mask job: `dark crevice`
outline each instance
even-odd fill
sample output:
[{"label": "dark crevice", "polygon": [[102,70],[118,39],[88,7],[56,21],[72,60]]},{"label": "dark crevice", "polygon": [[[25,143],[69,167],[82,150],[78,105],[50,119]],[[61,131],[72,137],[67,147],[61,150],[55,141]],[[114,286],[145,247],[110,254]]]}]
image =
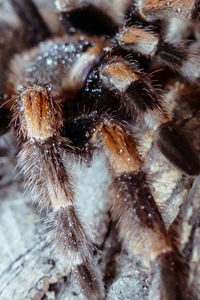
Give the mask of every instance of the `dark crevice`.
[{"label": "dark crevice", "polygon": [[196,0],[195,2],[195,6],[192,14],[192,19],[196,20],[198,22],[200,19],[200,0]]},{"label": "dark crevice", "polygon": [[70,282],[66,276],[61,277],[63,278],[57,279],[59,280],[55,283],[49,284],[49,286],[48,290],[43,296],[41,299],[41,300],[45,300],[49,299],[47,295],[47,292],[53,292],[55,293],[55,297],[56,297],[62,292],[63,288],[67,288],[65,287],[70,284]]},{"label": "dark crevice", "polygon": [[113,21],[104,13],[100,10],[92,6],[85,6],[87,7],[80,8],[70,12],[71,13],[63,13],[62,15],[63,23],[72,25],[75,28],[82,31],[92,35],[94,34],[97,35],[107,35],[112,36],[116,33],[117,29],[117,25],[113,23]]},{"label": "dark crevice", "polygon": [[59,282],[54,283],[49,285],[49,291],[54,291],[56,296],[57,295],[58,295],[61,289],[61,286],[67,282],[67,277],[65,276],[63,277],[59,280],[57,281]]},{"label": "dark crevice", "polygon": [[186,243],[184,248],[183,251],[184,256],[189,260],[191,259],[192,251],[194,248],[194,240],[196,229],[200,228],[200,216],[199,218],[200,213],[200,209],[197,209],[193,215],[192,216],[191,220],[189,222],[192,226],[188,240],[188,242]]},{"label": "dark crevice", "polygon": [[173,45],[168,43],[161,40],[157,48],[157,51],[155,55],[160,57],[166,63],[171,67],[171,66],[173,67],[175,66],[180,68],[187,59],[187,53],[183,48],[179,47]]},{"label": "dark crevice", "polygon": [[194,239],[196,228],[199,226],[194,225],[192,228],[192,229],[189,236],[188,241],[185,245],[183,250],[182,251],[183,256],[188,260],[186,261],[190,261],[192,253],[192,252],[194,245]]},{"label": "dark crevice", "polygon": [[[121,243],[119,240],[118,235],[117,224],[111,220],[111,213],[112,212],[108,211],[109,219],[110,220],[108,224],[107,231],[104,238],[103,242],[99,248],[98,249],[102,251],[106,249],[105,254],[105,256],[99,261],[99,265],[103,261],[105,265],[103,272],[103,279],[105,286],[105,291],[107,292],[109,288],[114,281],[116,277],[118,266],[116,259],[116,257],[121,251]],[[110,244],[112,244],[112,247],[109,247]]]},{"label": "dark crevice", "polygon": [[103,250],[105,246],[105,244],[107,240],[110,235],[113,225],[113,222],[111,220],[111,215],[110,211],[108,211],[109,221],[107,228],[107,233],[106,231],[105,237],[102,244],[101,245],[98,249],[101,250]]},{"label": "dark crevice", "polygon": [[200,174],[200,160],[198,152],[194,148],[188,136],[188,138],[180,132],[172,122],[164,124],[159,130],[159,137],[157,141],[157,144],[160,150],[170,162],[187,174],[192,176]]},{"label": "dark crevice", "polygon": [[107,292],[109,288],[112,284],[116,278],[118,268],[118,264],[116,258],[116,257],[121,251],[121,243],[118,238],[118,232],[116,228],[116,224],[114,224],[112,223],[110,230],[110,232],[105,243],[110,241],[111,244],[112,242],[112,247],[107,249],[107,251],[105,259],[106,264],[104,270],[104,274],[103,279],[105,284],[105,288],[106,292]]}]

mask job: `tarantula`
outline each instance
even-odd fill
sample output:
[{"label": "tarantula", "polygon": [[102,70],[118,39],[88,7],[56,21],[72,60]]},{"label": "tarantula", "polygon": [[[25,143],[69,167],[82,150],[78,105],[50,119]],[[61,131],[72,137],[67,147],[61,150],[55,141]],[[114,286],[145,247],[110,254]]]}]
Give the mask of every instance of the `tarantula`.
[{"label": "tarantula", "polygon": [[[166,228],[151,189],[148,176],[143,169],[145,158],[141,135],[147,132],[155,137],[158,148],[170,161],[187,175],[194,176],[200,174],[200,163],[198,155],[186,137],[180,133],[173,124],[171,112],[161,91],[156,85],[149,74],[151,64],[160,64],[174,71],[182,80],[199,86],[200,72],[200,55],[192,51],[189,44],[178,45],[170,40],[169,33],[164,31],[168,17],[186,18],[197,27],[200,17],[200,1],[189,0],[185,1],[147,1],[120,0],[106,1],[56,0],[55,4],[61,13],[67,34],[60,37],[52,37],[52,33],[31,1],[21,1],[11,0],[12,4],[19,16],[23,25],[29,32],[29,41],[32,47],[25,52],[14,57],[10,64],[10,72],[7,82],[7,92],[12,100],[13,122],[21,147],[19,155],[19,164],[24,172],[28,190],[33,198],[43,206],[50,208],[49,218],[57,245],[62,248],[87,299],[104,299],[104,288],[101,276],[93,260],[93,241],[88,233],[87,228],[76,210],[74,193],[75,185],[70,162],[76,160],[89,165],[95,153],[99,151],[103,153],[112,180],[109,190],[109,205],[112,219],[117,223],[120,238],[129,252],[142,257],[144,264],[151,269],[152,274],[159,274],[156,278],[156,294],[150,294],[149,299],[191,299],[195,297],[190,290],[187,283],[188,268],[175,246],[171,237]],[[92,29],[88,24],[87,16],[97,22]]]}]

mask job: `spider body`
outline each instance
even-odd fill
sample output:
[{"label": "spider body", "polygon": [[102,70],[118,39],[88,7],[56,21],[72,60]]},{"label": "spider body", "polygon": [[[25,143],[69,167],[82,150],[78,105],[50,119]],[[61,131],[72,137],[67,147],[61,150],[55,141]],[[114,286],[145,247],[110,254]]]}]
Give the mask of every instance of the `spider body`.
[{"label": "spider body", "polygon": [[[187,175],[194,176],[200,174],[200,163],[198,155],[188,140],[177,129],[172,123],[172,115],[166,100],[147,73],[141,71],[141,66],[125,55],[130,52],[137,56],[143,56],[148,60],[148,64],[155,60],[176,71],[183,80],[188,80],[197,85],[200,77],[199,69],[200,59],[199,55],[162,39],[156,31],[141,27],[142,22],[150,22],[170,16],[180,16],[198,23],[199,1],[183,1],[181,12],[178,1],[169,1],[165,4],[159,1],[113,1],[113,11],[109,10],[111,3],[107,1],[62,1],[56,0],[56,4],[59,10],[69,14],[93,6],[113,22],[116,27],[123,25],[130,16],[137,14],[140,25],[123,26],[112,38],[92,36],[80,33],[50,39],[15,57],[10,64],[9,87],[8,92],[15,100],[12,109],[14,113],[13,120],[18,133],[22,148],[19,154],[19,163],[24,171],[28,188],[33,198],[42,205],[51,209],[49,218],[52,222],[53,231],[55,240],[62,249],[87,299],[104,299],[104,289],[101,275],[93,260],[93,242],[75,208],[74,180],[69,161],[78,160],[89,164],[97,151],[103,153],[111,180],[108,203],[113,221],[118,224],[119,236],[125,247],[132,255],[141,256],[146,267],[150,269],[154,288],[149,292],[149,299],[195,299],[187,284],[188,266],[183,260],[166,228],[151,189],[151,185],[148,180],[148,173],[143,167],[149,149],[143,150],[141,132],[154,136],[157,147],[172,163]],[[43,33],[39,40],[45,39],[51,35],[47,28]],[[41,16],[34,14],[39,21]],[[22,22],[27,22],[22,15]],[[43,22],[37,22],[42,27]],[[34,40],[33,45],[38,43]]]}]

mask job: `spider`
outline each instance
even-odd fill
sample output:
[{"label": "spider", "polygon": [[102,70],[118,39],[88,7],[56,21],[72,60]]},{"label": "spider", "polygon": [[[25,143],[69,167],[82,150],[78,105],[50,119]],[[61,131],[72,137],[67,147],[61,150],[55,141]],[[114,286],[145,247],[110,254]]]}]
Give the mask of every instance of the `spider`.
[{"label": "spider", "polygon": [[[12,4],[29,34],[29,50],[15,56],[10,63],[10,71],[7,82],[7,92],[12,100],[12,123],[16,129],[20,145],[19,164],[24,172],[27,188],[33,199],[51,211],[48,217],[54,238],[64,254],[87,299],[105,299],[105,293],[101,274],[94,262],[94,242],[76,209],[75,198],[75,181],[71,167],[72,160],[89,166],[96,152],[103,153],[111,181],[109,188],[108,204],[112,219],[117,225],[120,239],[127,250],[133,255],[140,255],[145,266],[149,268],[154,277],[155,290],[149,294],[149,299],[195,299],[187,283],[188,267],[177,249],[171,236],[168,232],[153,194],[147,171],[143,167],[150,147],[144,145],[146,134],[153,137],[158,148],[170,162],[189,176],[197,176],[200,172],[200,163],[198,155],[189,141],[173,124],[171,111],[164,96],[151,77],[150,66],[159,64],[172,71],[184,82],[189,82],[199,87],[200,71],[200,55],[192,51],[187,43],[178,45],[169,39],[166,17],[186,18],[191,26],[198,26],[200,9],[200,1],[129,1],[80,1],[55,0],[56,7],[62,15],[63,23],[68,29],[66,34],[55,37],[43,20],[33,2],[11,0]],[[95,21],[94,28],[89,27],[87,17]]]}]

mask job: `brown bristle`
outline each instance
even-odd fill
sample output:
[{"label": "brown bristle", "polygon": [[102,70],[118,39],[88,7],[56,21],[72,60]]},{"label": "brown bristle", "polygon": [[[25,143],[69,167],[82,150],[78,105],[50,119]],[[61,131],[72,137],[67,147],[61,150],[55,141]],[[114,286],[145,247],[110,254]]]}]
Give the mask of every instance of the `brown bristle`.
[{"label": "brown bristle", "polygon": [[157,46],[159,39],[157,35],[149,31],[136,27],[126,27],[128,28],[123,28],[119,34],[118,42],[121,47],[128,50],[139,53],[149,56],[150,55],[154,55],[157,48]]},{"label": "brown bristle", "polygon": [[[22,107],[23,114],[22,115],[22,124],[23,128],[22,129],[28,137],[33,138],[37,140],[45,140],[52,136],[56,135],[62,123],[62,119],[59,115],[59,107],[56,112],[55,105],[50,95],[48,94],[46,89],[40,86],[35,86],[27,88],[20,96],[20,101],[19,105]],[[56,115],[61,118],[55,119]]]},{"label": "brown bristle", "polygon": [[138,170],[142,166],[142,161],[138,152],[136,144],[130,134],[123,127],[116,124],[111,124],[107,125],[107,124],[100,123],[97,127],[96,133],[94,134],[92,139],[95,140],[95,138],[99,139],[100,137],[106,155],[108,159],[109,164],[114,172],[116,174],[120,174],[126,172],[133,172]]},{"label": "brown bristle", "polygon": [[126,28],[121,37],[123,42],[126,43],[137,43],[142,41],[143,42],[147,40],[151,40],[153,36],[152,33],[146,31],[140,28],[134,27],[128,27],[130,28]]},{"label": "brown bristle", "polygon": [[113,63],[106,66],[105,69],[110,76],[118,77],[119,79],[129,76],[127,77],[131,79],[135,77],[137,81],[137,76],[134,74],[132,74],[132,70],[125,64],[122,62],[115,62],[117,63]]},{"label": "brown bristle", "polygon": [[171,0],[167,1],[153,0],[144,0],[146,1],[142,1],[141,0],[142,4],[140,4],[141,13],[144,17],[146,19],[150,21],[151,20],[157,19],[169,16],[173,17],[174,16],[181,16],[185,18],[191,18],[191,13],[195,4],[195,0]]},{"label": "brown bristle", "polygon": [[107,87],[113,89],[113,88],[119,90],[119,92],[124,92],[130,84],[138,80],[139,76],[123,61],[117,59],[112,62],[111,62],[103,66],[103,67],[100,72],[100,76],[106,86]]}]

